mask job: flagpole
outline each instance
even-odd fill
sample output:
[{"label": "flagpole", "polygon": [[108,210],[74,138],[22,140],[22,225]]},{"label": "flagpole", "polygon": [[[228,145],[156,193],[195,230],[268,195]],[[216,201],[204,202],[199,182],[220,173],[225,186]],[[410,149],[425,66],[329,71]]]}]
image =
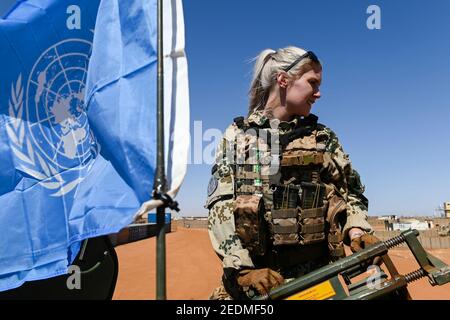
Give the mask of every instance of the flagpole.
[{"label": "flagpole", "polygon": [[[163,13],[162,0],[157,0],[157,52],[158,56],[157,61],[157,151],[157,156],[155,182],[156,192],[163,194],[167,191],[166,186],[164,155],[164,97],[163,92],[164,88],[163,81],[164,81],[163,68]],[[156,213],[157,223],[156,274],[156,300],[166,300],[166,252],[165,229],[165,206],[159,206]]]}]

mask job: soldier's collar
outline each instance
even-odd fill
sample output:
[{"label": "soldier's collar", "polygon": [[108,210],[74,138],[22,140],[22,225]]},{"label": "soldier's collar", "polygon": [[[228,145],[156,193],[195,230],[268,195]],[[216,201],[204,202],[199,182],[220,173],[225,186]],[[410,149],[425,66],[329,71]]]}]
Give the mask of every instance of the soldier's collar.
[{"label": "soldier's collar", "polygon": [[315,114],[310,113],[308,116],[303,118],[299,120],[299,126],[303,127],[310,126],[315,128],[317,126],[318,118]]},{"label": "soldier's collar", "polygon": [[249,124],[253,124],[257,126],[262,127],[268,125],[269,125],[269,118],[265,115],[263,110],[258,110],[254,112],[248,117],[247,121]]},{"label": "soldier's collar", "polygon": [[292,120],[286,121],[281,121],[277,119],[271,119],[265,114],[263,110],[257,110],[248,117],[247,121],[250,125],[253,124],[260,127],[264,127],[266,126],[277,127],[284,131],[295,128],[299,127],[310,126],[316,126],[317,124],[318,117],[312,113],[306,117],[302,118],[301,116],[295,116]]},{"label": "soldier's collar", "polygon": [[283,132],[288,132],[291,130],[293,130],[301,128],[306,128],[315,129],[317,126],[317,122],[318,118],[317,116],[313,114],[309,114],[308,116],[303,118],[300,116],[295,116],[292,120],[288,121],[279,121],[278,125],[279,129]]}]

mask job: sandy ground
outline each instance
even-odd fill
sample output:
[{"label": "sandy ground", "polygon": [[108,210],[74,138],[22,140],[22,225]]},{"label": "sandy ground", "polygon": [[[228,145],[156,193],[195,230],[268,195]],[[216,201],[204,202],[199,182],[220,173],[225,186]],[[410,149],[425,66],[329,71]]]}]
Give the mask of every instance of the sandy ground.
[{"label": "sandy ground", "polygon": [[[166,235],[167,283],[167,299],[174,300],[196,300],[207,299],[212,290],[218,285],[222,273],[220,261],[214,252],[210,244],[207,229],[189,229],[179,228],[175,231]],[[156,239],[152,238],[120,246],[116,248],[120,264],[118,281],[113,299],[155,299]],[[426,278],[409,284],[408,288],[413,299],[432,300],[450,300],[450,283],[440,287],[432,287]],[[390,250],[390,256],[401,275],[414,271],[418,267],[409,250],[403,249]],[[450,249],[443,250],[430,250],[429,252],[450,265]]]}]

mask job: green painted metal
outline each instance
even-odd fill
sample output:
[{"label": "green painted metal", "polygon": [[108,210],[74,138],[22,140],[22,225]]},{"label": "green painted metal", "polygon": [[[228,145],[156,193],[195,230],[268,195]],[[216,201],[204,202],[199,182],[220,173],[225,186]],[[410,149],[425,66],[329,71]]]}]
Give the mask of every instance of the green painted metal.
[{"label": "green painted metal", "polygon": [[272,290],[268,295],[257,297],[255,300],[282,299],[327,280],[337,275],[347,269],[355,266],[375,256],[380,256],[387,253],[388,249],[383,241],[373,245],[362,251],[341,259],[334,263],[325,266],[304,276]]},{"label": "green painted metal", "polygon": [[[164,88],[163,47],[163,9],[162,0],[157,0],[157,51],[158,55],[157,62],[157,164],[154,185],[157,193],[166,193],[165,167],[164,156]],[[165,208],[162,206],[157,208],[157,225],[156,254],[156,300],[166,300],[166,252],[165,229]]]},{"label": "green painted metal", "polygon": [[[408,283],[427,276],[432,285],[443,285],[450,282],[450,268],[442,261],[426,252],[417,238],[420,233],[416,230],[408,230],[403,232],[398,236],[384,242],[380,242],[370,246],[361,251],[339,260],[272,290],[268,295],[258,297],[254,300],[283,299],[301,292],[326,281],[330,281],[336,293],[330,300],[361,300],[384,299],[410,299],[407,289]],[[421,268],[406,275],[400,275],[387,254],[388,250],[405,242]],[[382,270],[378,270],[377,273],[355,283],[351,283],[353,278],[364,273],[372,260],[377,256],[381,256],[386,267],[389,272],[390,277]],[[338,279],[339,274],[345,281],[346,289],[349,294],[346,293],[343,285]]]},{"label": "green painted metal", "polygon": [[342,300],[346,298],[348,296],[343,286],[340,281],[338,276],[334,276],[330,281],[331,284],[335,292],[336,292],[334,296],[329,299],[331,300]]}]

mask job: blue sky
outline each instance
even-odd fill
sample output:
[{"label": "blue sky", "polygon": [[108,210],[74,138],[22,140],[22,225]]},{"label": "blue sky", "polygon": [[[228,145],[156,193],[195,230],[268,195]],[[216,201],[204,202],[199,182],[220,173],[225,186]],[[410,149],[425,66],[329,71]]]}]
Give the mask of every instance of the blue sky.
[{"label": "blue sky", "polygon": [[[322,97],[312,110],[323,122],[335,131],[366,186],[366,195],[370,201],[369,214],[434,215],[434,209],[446,201],[450,201],[450,70],[450,1],[446,0],[371,0],[317,0],[313,1],[295,0],[268,1],[262,0],[228,1],[186,0],[184,6],[186,37],[186,49],[189,67],[190,85],[191,121],[202,121],[203,131],[210,128],[225,129],[237,115],[245,115],[247,111],[247,93],[251,76],[252,64],[248,61],[265,48],[275,49],[289,45],[299,46],[315,52],[324,64]],[[184,216],[205,216],[208,212],[203,208],[211,166],[207,164],[191,164],[178,198]],[[366,10],[369,5],[378,5],[381,10],[381,30],[369,30],[366,26],[367,15]],[[0,13],[13,1],[0,0]],[[204,147],[215,141],[204,141]]]}]

